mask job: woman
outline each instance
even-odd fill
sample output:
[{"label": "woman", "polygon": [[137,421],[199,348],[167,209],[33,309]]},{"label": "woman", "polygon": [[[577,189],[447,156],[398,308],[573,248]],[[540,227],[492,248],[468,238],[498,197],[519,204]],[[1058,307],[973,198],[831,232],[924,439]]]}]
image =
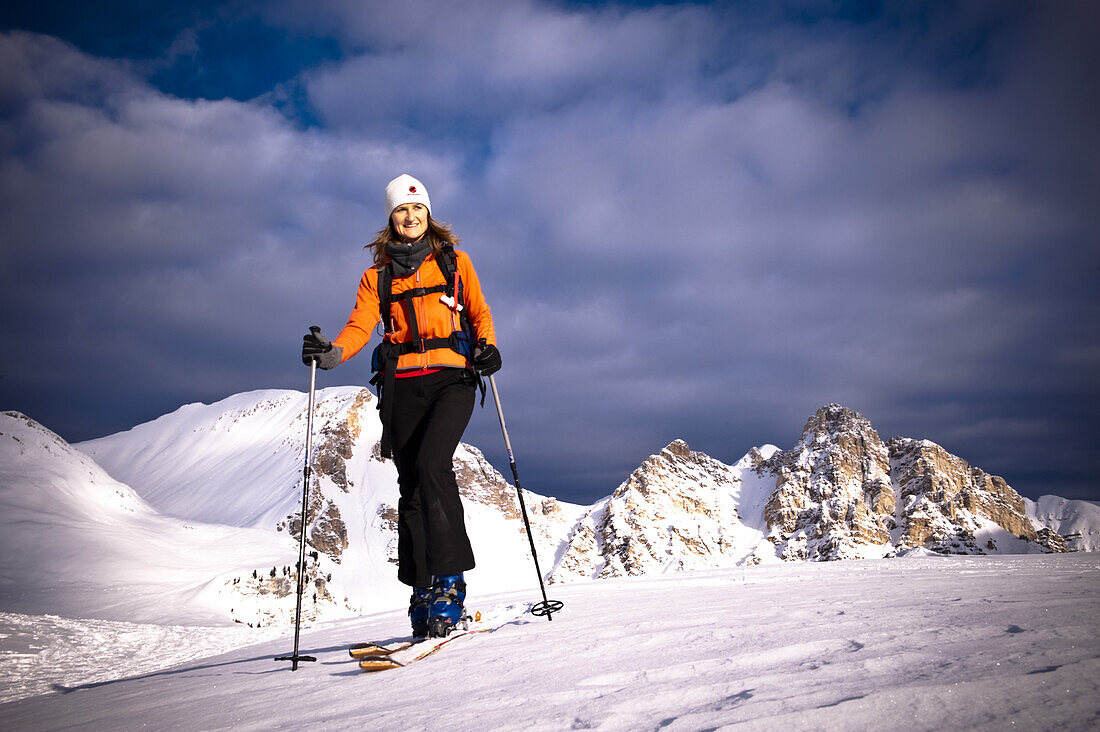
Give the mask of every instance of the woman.
[{"label": "woman", "polygon": [[403,174],[386,185],[385,198],[388,223],[366,248],[372,250],[374,265],[362,276],[354,308],[345,327],[331,343],[318,330],[304,337],[302,356],[304,364],[316,360],[319,368],[330,369],[357,354],[367,344],[375,327],[383,320],[385,335],[374,356],[383,427],[382,454],[394,458],[399,482],[399,581],[414,587],[409,610],[414,637],[447,635],[462,618],[466,587],[462,573],[475,565],[451,460],[472,413],[479,374],[490,375],[501,366],[491,314],[469,256],[453,248],[459,242],[448,226],[433,220],[428,192],[417,179]]}]

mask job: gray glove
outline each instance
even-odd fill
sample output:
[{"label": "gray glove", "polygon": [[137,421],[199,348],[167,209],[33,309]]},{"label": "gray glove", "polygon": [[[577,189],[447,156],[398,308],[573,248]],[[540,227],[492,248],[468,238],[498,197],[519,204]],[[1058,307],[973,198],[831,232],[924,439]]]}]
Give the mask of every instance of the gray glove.
[{"label": "gray glove", "polygon": [[333,346],[331,342],[322,334],[320,327],[316,326],[310,326],[310,333],[303,337],[302,360],[304,364],[308,365],[315,360],[319,368],[327,370],[334,368],[342,362],[342,348]]}]

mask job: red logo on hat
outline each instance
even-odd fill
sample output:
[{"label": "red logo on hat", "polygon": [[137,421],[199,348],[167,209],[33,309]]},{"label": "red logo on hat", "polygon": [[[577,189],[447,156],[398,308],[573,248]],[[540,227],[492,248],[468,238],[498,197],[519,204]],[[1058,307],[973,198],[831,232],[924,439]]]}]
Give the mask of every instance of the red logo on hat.
[{"label": "red logo on hat", "polygon": [[416,186],[409,186],[409,193],[413,194],[417,194],[417,190]]}]

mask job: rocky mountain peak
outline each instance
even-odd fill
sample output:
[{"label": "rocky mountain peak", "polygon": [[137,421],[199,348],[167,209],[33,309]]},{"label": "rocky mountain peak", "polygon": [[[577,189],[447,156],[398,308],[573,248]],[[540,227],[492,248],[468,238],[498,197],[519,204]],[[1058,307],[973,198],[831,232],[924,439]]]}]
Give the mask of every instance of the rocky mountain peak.
[{"label": "rocky mountain peak", "polygon": [[837,404],[830,404],[820,408],[805,424],[799,443],[789,451],[778,453],[762,465],[776,475],[776,487],[764,509],[770,539],[778,548],[783,558],[833,559],[857,556],[861,544],[884,545],[889,543],[896,500],[890,478],[890,462],[887,448],[868,420],[856,412]]},{"label": "rocky mountain peak", "polygon": [[719,567],[730,561],[823,560],[892,556],[899,550],[923,546],[940,552],[1063,551],[1068,543],[1054,530],[1039,531],[1022,498],[1000,477],[989,475],[931,442],[897,438],[886,444],[866,417],[840,404],[826,404],[807,420],[797,443],[788,450],[754,448],[731,467],[676,440],[642,462],[610,496],[593,507],[576,526],[552,574],[552,581],[632,575],[698,567]]},{"label": "rocky mountain peak", "polygon": [[658,453],[647,458],[609,498],[593,507],[577,525],[553,573],[552,581],[564,581],[572,578],[638,575],[670,569],[710,566],[715,559],[731,552],[734,546],[729,540],[741,526],[734,496],[742,481],[734,469],[703,453],[693,451],[683,440],[675,440]]},{"label": "rocky mountain peak", "polygon": [[662,455],[666,453],[673,458],[678,459],[688,459],[692,456],[692,451],[686,442],[678,438],[672,442],[662,450]]},{"label": "rocky mountain peak", "polygon": [[819,408],[806,422],[802,431],[802,441],[806,442],[809,437],[815,440],[826,439],[832,435],[848,434],[853,435],[866,435],[874,432],[872,425],[863,415],[847,407],[834,403],[830,403]]}]

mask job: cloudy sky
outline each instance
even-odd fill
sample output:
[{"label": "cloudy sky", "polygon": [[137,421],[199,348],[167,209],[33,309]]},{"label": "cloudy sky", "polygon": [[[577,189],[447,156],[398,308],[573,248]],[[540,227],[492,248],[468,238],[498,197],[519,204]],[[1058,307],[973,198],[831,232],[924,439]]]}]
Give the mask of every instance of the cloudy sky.
[{"label": "cloudy sky", "polygon": [[[309,375],[298,359],[301,335],[314,323],[334,337],[347,318],[367,258],[361,247],[385,221],[382,187],[402,171],[426,182],[437,218],[452,223],[474,260],[495,315],[505,367],[497,379],[524,486],[570,500],[590,502],[612,491],[638,463],[676,437],[726,462],[765,442],[789,449],[816,408],[837,401],[866,415],[882,434],[932,439],[1027,494],[1100,499],[1100,74],[1100,6],[1092,2],[943,2],[621,3],[508,0],[193,2],[8,2],[0,13],[0,409],[22,410],[72,442],[119,431],[187,404],[260,388],[307,388]],[[494,412],[478,410],[465,437],[507,471]],[[363,356],[319,377],[322,386],[366,383],[370,361]]]}]

